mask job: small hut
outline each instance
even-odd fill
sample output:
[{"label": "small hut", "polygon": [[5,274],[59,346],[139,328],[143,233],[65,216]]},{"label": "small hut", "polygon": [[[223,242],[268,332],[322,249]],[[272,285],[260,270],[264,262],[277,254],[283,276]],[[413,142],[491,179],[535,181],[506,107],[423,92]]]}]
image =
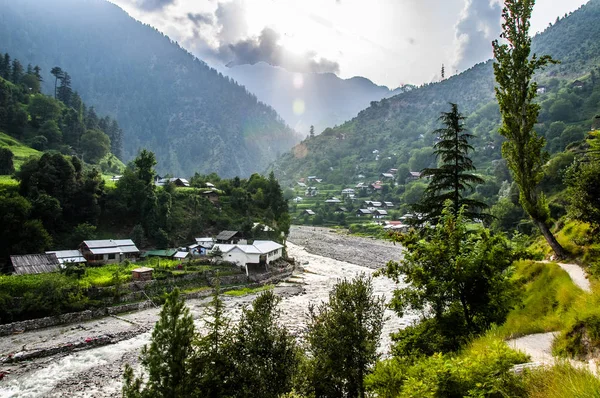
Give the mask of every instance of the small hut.
[{"label": "small hut", "polygon": [[144,267],[140,267],[133,270],[132,271],[132,277],[133,281],[147,281],[152,280],[152,273],[153,269],[152,268]]}]

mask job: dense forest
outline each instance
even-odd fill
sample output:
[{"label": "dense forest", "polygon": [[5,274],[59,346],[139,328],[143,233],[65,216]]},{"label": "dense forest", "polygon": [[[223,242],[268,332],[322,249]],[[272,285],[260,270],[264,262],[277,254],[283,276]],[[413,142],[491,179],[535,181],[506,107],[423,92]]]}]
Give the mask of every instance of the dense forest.
[{"label": "dense forest", "polygon": [[[153,151],[159,160],[158,172],[187,176],[197,172],[205,173],[216,172],[223,177],[245,176],[265,170],[267,165],[297,142],[295,134],[281,119],[273,109],[260,102],[243,87],[212,69],[155,29],[136,21],[115,5],[103,0],[10,1],[2,0],[0,4],[3,18],[0,27],[0,41],[5,51],[20,59],[26,59],[47,71],[58,64],[70,73],[73,87],[85,102],[94,106],[96,111],[116,119],[123,130],[123,160],[130,160],[143,148]],[[47,92],[53,91],[55,81],[45,78],[43,84]]]}]

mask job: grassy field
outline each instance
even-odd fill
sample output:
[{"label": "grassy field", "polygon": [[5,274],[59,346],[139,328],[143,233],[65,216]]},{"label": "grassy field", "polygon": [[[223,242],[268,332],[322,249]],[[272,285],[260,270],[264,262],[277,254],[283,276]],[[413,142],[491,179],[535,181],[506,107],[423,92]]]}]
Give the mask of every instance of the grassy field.
[{"label": "grassy field", "polygon": [[233,290],[225,291],[224,293],[225,295],[234,296],[240,296],[257,293],[267,290],[273,289],[275,285],[265,285],[260,287],[252,288],[245,288]]},{"label": "grassy field", "polygon": [[41,152],[27,146],[21,143],[14,138],[0,131],[0,147],[7,148],[13,152],[14,156],[13,160],[15,169],[19,170],[21,166],[28,158],[33,156],[37,157],[41,156]]}]

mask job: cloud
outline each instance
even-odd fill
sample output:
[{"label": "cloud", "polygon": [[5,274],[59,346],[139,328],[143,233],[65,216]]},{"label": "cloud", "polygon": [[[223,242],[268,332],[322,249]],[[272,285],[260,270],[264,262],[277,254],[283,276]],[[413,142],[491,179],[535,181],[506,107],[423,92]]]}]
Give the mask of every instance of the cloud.
[{"label": "cloud", "polygon": [[495,39],[499,37],[501,30],[501,4],[496,0],[465,0],[465,5],[459,21],[455,26],[455,50],[453,62],[453,69],[461,71],[469,68],[478,63],[486,60],[490,58],[492,54],[492,49],[491,42]]},{"label": "cloud", "polygon": [[228,3],[219,3],[215,15],[220,26],[221,27],[218,34],[218,38],[221,43],[233,43],[244,37],[247,37],[248,31],[248,25],[246,19],[246,10],[243,1],[233,1]]},{"label": "cloud", "polygon": [[158,11],[163,9],[167,6],[175,3],[175,0],[137,0],[136,3],[137,7],[145,11],[149,11],[151,12]]},{"label": "cloud", "polygon": [[295,54],[287,50],[279,43],[280,35],[274,30],[270,28],[264,28],[259,36],[240,40],[234,43],[226,44],[222,44],[217,51],[219,58],[229,66],[248,64],[255,64],[259,62],[265,62],[272,65],[284,67],[285,69],[296,72],[335,73],[339,73],[339,64],[334,61],[322,58],[317,59],[316,53],[309,51],[302,54]]},{"label": "cloud", "polygon": [[195,26],[198,26],[202,24],[211,25],[214,23],[213,15],[212,14],[204,13],[188,13],[187,16],[188,19],[193,22]]}]

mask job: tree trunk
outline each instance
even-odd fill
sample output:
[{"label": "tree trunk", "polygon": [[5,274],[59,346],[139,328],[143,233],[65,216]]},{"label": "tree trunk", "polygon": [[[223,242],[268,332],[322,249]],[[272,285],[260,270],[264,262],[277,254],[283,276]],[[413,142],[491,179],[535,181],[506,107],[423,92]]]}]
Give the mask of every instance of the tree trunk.
[{"label": "tree trunk", "polygon": [[534,222],[537,226],[548,243],[554,252],[558,259],[565,259],[568,255],[567,251],[560,244],[550,230],[550,229],[545,222],[534,220]]}]

